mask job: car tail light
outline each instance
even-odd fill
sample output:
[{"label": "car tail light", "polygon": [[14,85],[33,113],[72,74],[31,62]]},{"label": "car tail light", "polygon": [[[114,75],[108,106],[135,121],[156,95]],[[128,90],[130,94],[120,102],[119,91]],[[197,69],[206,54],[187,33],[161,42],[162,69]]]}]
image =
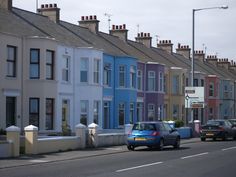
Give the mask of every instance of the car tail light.
[{"label": "car tail light", "polygon": [[159,136],[160,134],[160,132],[156,131],[155,130],[152,134],[152,136]]},{"label": "car tail light", "polygon": [[226,130],[222,127],[219,127],[220,132],[221,131],[222,131]]}]

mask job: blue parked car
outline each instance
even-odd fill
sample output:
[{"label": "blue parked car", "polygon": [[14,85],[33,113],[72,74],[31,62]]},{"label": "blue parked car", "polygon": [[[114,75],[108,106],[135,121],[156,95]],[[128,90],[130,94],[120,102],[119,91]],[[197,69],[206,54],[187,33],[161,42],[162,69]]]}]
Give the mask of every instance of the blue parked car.
[{"label": "blue parked car", "polygon": [[135,147],[142,146],[146,146],[151,148],[156,147],[160,150],[162,150],[164,146],[167,146],[171,145],[175,147],[173,148],[179,148],[180,146],[180,136],[176,129],[171,128],[169,124],[160,121],[156,122],[139,122],[135,124],[134,125],[132,131],[128,134],[127,141],[127,147],[130,151],[135,149]]}]

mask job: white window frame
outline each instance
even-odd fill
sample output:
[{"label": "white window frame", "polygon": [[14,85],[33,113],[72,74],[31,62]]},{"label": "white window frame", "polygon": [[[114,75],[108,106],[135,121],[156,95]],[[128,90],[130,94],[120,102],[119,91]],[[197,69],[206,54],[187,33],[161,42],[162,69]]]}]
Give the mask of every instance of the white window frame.
[{"label": "white window frame", "polygon": [[[88,73],[89,67],[89,59],[84,57],[82,57],[80,61],[80,81],[82,83],[88,83],[89,77],[89,71]],[[86,72],[86,81],[82,81],[82,73],[81,75],[82,72]],[[85,61],[84,65],[85,64],[83,67],[83,61],[84,63]]]},{"label": "white window frame", "polygon": [[150,116],[151,112],[153,115],[153,119],[151,119],[152,122],[155,118],[155,105],[153,104],[148,104],[148,119],[149,121],[151,117]]},{"label": "white window frame", "polygon": [[135,88],[135,66],[130,66],[130,88]]},{"label": "white window frame", "polygon": [[164,73],[163,72],[159,72],[159,91],[162,92],[164,91]]},{"label": "white window frame", "polygon": [[[125,74],[126,76],[125,70],[125,66],[124,65],[120,65],[119,68],[119,87],[123,87],[123,88],[126,86],[125,77],[126,79]],[[121,81],[123,80],[123,82],[121,85]],[[122,78],[121,76],[122,74]]]},{"label": "white window frame", "polygon": [[94,59],[94,69],[93,73],[94,71],[93,77],[93,81],[95,84],[99,84],[100,82],[100,62],[101,64],[100,59]]},{"label": "white window frame", "polygon": [[62,81],[65,82],[70,82],[70,63],[71,61],[69,56],[64,56],[63,59],[62,75]]}]

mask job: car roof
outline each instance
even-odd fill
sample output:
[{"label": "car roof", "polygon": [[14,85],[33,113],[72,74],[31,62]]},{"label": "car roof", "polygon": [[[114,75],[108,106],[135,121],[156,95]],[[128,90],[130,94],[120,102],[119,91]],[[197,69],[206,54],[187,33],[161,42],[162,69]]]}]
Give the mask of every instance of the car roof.
[{"label": "car roof", "polygon": [[136,124],[143,123],[144,124],[148,124],[153,123],[151,124],[161,123],[163,121],[142,121],[134,123]]}]

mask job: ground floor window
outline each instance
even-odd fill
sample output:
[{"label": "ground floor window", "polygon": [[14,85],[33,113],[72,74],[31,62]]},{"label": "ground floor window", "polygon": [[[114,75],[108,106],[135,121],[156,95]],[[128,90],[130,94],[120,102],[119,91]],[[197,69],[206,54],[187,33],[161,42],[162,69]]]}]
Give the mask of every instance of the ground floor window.
[{"label": "ground floor window", "polygon": [[80,123],[87,126],[88,120],[88,101],[86,100],[81,100],[80,103]]},{"label": "ground floor window", "polygon": [[104,108],[104,113],[103,118],[104,116],[103,123],[103,128],[106,129],[110,128],[109,125],[110,120],[109,122],[110,118],[110,102],[106,101],[105,103],[104,101],[104,106],[103,110]]},{"label": "ground floor window", "polygon": [[173,110],[172,115],[175,120],[178,119],[179,115],[179,105],[173,105]]},{"label": "ground floor window", "polygon": [[29,101],[29,125],[33,125],[37,127],[39,127],[39,98],[30,98]]},{"label": "ground floor window", "polygon": [[137,121],[142,121],[143,120],[142,115],[143,117],[143,103],[137,103]]},{"label": "ground floor window", "polygon": [[129,123],[132,124],[134,123],[134,103],[130,103],[130,112],[129,119]]},{"label": "ground floor window", "polygon": [[125,120],[125,104],[124,103],[120,103],[119,106],[119,125],[117,126],[124,126]]},{"label": "ground floor window", "polygon": [[6,126],[8,127],[12,125],[16,125],[16,97],[6,97]]},{"label": "ground floor window", "polygon": [[99,124],[99,110],[100,108],[99,109],[100,105],[99,107],[100,103],[99,101],[94,101],[94,122],[95,124]]},{"label": "ground floor window", "polygon": [[149,121],[153,121],[155,117],[155,105],[153,104],[148,104],[148,119]]},{"label": "ground floor window", "polygon": [[46,101],[46,130],[53,130],[54,126],[53,127],[54,117],[54,99],[50,98],[47,98]]}]

